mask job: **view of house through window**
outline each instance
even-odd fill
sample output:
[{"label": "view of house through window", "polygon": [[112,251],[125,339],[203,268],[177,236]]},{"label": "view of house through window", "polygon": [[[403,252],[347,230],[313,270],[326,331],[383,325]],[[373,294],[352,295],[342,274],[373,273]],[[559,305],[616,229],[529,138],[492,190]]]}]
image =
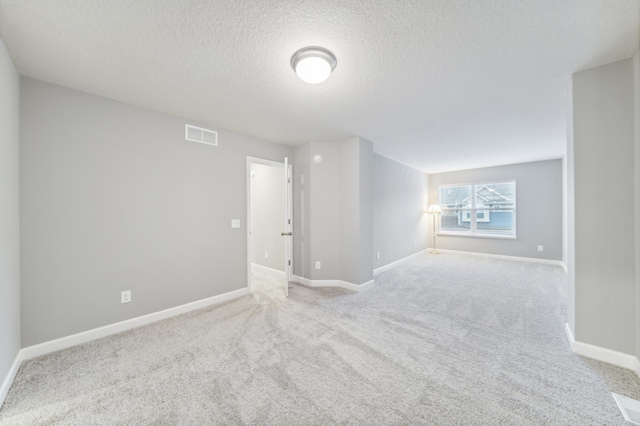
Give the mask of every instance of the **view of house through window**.
[{"label": "view of house through window", "polygon": [[439,203],[442,210],[440,231],[445,232],[480,235],[516,236],[515,219],[515,211],[516,185],[515,181],[468,185],[439,186]]}]

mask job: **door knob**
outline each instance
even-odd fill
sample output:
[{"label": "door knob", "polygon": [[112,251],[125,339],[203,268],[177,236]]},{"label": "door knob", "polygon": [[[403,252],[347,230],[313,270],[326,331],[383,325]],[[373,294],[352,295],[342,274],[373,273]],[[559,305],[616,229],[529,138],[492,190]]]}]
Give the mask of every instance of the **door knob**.
[{"label": "door knob", "polygon": [[292,232],[283,232],[282,231],[281,236],[292,236]]}]

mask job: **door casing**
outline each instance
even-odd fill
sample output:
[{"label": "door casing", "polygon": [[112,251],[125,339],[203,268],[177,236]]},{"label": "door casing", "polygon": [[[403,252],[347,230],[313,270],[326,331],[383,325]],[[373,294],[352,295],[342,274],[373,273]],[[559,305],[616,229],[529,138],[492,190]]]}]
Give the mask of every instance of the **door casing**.
[{"label": "door casing", "polygon": [[[279,162],[255,157],[247,156],[246,167],[247,191],[247,218],[246,222],[247,252],[247,287],[251,291],[251,255],[252,251],[251,232],[251,164],[261,164],[284,169],[285,180],[283,183],[286,194],[286,206],[281,228],[278,233],[283,232],[287,233],[292,232],[293,227],[292,206],[292,168],[287,159],[283,162]],[[285,236],[281,238],[286,238],[285,247],[285,293],[288,297],[288,284],[292,275],[293,259],[292,240],[292,236]]]}]

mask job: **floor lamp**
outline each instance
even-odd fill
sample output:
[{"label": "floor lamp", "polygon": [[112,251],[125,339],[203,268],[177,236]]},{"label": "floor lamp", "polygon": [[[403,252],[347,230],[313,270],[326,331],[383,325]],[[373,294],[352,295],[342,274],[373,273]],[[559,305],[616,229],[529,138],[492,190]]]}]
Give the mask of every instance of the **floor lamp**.
[{"label": "floor lamp", "polygon": [[433,216],[433,248],[429,254],[439,254],[439,253],[436,249],[436,221],[437,215],[441,215],[442,211],[441,207],[437,204],[430,204],[427,210],[427,213],[432,216]]}]

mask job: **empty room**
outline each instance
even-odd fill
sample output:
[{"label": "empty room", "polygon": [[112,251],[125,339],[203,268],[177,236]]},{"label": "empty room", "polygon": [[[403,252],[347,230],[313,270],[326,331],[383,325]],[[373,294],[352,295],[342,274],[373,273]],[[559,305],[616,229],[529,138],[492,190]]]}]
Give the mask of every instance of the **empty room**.
[{"label": "empty room", "polygon": [[100,424],[439,425],[459,424],[640,425],[640,0],[584,0],[212,1],[0,0],[0,425]]}]

